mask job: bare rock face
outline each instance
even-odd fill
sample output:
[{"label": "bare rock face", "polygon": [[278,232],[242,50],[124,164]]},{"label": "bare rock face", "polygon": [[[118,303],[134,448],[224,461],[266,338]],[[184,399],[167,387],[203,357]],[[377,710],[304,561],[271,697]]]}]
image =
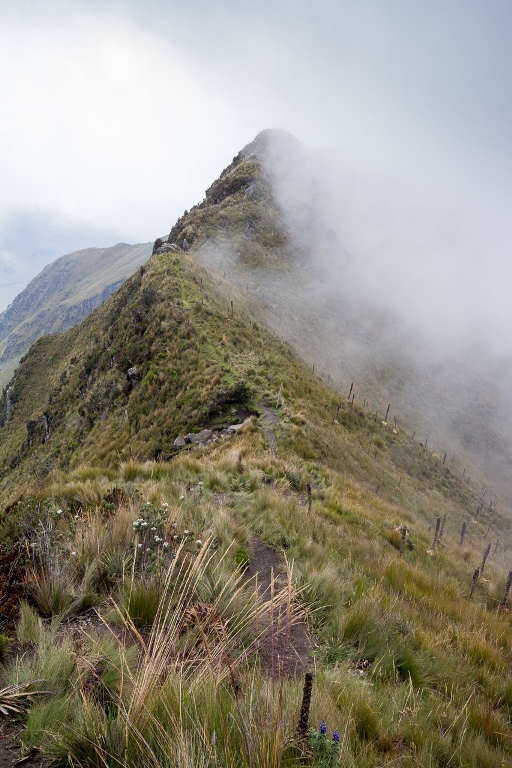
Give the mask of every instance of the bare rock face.
[{"label": "bare rock face", "polygon": [[127,370],[127,379],[130,381],[136,381],[140,379],[141,379],[141,374],[139,369],[135,366]]},{"label": "bare rock face", "polygon": [[204,429],[197,433],[190,433],[184,437],[185,443],[206,443],[210,441],[213,436],[213,431],[209,429]]},{"label": "bare rock face", "polygon": [[163,243],[161,246],[153,248],[153,255],[158,255],[166,253],[176,252],[180,250],[178,246],[174,243]]},{"label": "bare rock face", "polygon": [[180,449],[190,444],[198,444],[205,445],[214,440],[221,438],[229,437],[235,434],[252,420],[250,416],[243,423],[232,425],[227,428],[225,428],[214,430],[206,428],[197,433],[190,433],[182,437],[178,437],[174,440],[173,447],[176,449]]}]

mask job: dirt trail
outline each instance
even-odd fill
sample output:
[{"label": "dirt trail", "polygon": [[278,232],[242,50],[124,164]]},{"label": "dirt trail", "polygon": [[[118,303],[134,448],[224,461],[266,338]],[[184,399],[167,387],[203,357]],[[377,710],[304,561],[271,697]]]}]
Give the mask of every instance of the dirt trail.
[{"label": "dirt trail", "polygon": [[258,405],[264,416],[262,423],[265,435],[269,444],[270,452],[273,457],[277,457],[277,439],[273,427],[280,423],[280,417],[267,406],[262,404]]},{"label": "dirt trail", "polygon": [[[306,623],[302,621],[295,621],[287,627],[286,614],[284,609],[271,617],[267,615],[264,620],[269,625],[259,640],[258,651],[263,667],[277,677],[283,672],[288,676],[301,676],[312,667],[312,655],[315,645],[308,631]],[[283,556],[257,538],[253,538],[251,545],[251,564],[247,572],[247,577],[256,577],[258,589],[261,596],[266,599],[270,598],[272,575],[274,579],[275,589],[281,589],[287,585],[286,564]]]}]

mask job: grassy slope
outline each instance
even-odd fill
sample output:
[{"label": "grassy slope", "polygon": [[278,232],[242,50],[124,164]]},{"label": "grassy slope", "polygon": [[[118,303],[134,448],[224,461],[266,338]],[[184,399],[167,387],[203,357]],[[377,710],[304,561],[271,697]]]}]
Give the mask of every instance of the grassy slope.
[{"label": "grassy slope", "polygon": [[[355,383],[356,404],[362,405],[364,400],[383,415],[389,402],[399,422],[405,423],[447,459],[456,472],[471,466],[471,474],[485,476],[489,488],[509,500],[511,496],[509,435],[512,427],[506,393],[497,374],[488,369],[486,381],[468,364],[467,353],[444,360],[427,347],[425,340],[404,325],[402,319],[369,300],[337,241],[329,231],[315,207],[314,188],[302,191],[300,211],[284,214],[275,201],[272,181],[261,162],[266,156],[265,133],[246,148],[207,191],[205,200],[181,218],[171,231],[168,239],[181,245],[184,239],[193,244],[197,261],[222,275],[253,301],[252,315],[288,342],[323,377],[347,395],[351,381]],[[297,164],[309,161],[306,152],[295,150],[290,136],[282,154],[289,159],[295,151]],[[298,231],[286,229],[291,218]],[[284,184],[293,182],[283,171]]]},{"label": "grassy slope", "polygon": [[[510,522],[480,508],[479,495],[404,431],[349,403],[322,382],[287,346],[259,325],[261,306],[218,274],[198,265],[194,256],[181,253],[155,256],[81,325],[61,335],[39,339],[19,367],[15,382],[15,408],[2,433],[0,494],[4,505],[21,497],[21,504],[4,512],[1,523],[6,544],[20,543],[22,553],[38,547],[27,563],[26,587],[44,617],[94,606],[108,621],[112,620],[111,597],[122,607],[130,604],[133,586],[128,575],[133,567],[147,607],[162,576],[143,559],[132,563],[135,542],[132,524],[150,502],[164,538],[211,540],[222,554],[234,540],[223,562],[224,578],[235,568],[236,552],[249,552],[253,534],[288,554],[318,641],[312,722],[324,718],[341,729],[341,765],[498,766],[512,761],[509,733],[512,693],[507,673],[512,662],[511,613],[497,610],[509,566]],[[114,718],[85,671],[95,669],[106,651],[94,632],[78,647],[48,624],[42,631],[32,622],[36,654],[4,672],[4,683],[39,678],[55,694],[32,708],[24,741],[27,748],[41,744],[67,766],[69,750],[82,765],[104,764],[98,755],[83,757],[93,744],[123,756],[124,765],[146,764],[153,712],[167,737],[159,736],[162,756],[159,764],[284,766],[298,717],[300,682],[284,681],[282,691],[266,687],[268,678],[241,671],[237,697],[224,679],[204,674],[200,690],[182,668],[158,669],[151,681],[150,703],[141,670],[132,678],[128,671],[140,649],[125,650],[113,641],[99,673],[128,680],[123,690],[113,681],[107,693],[118,706]],[[174,437],[213,423],[238,421],[240,408],[257,412],[262,401],[273,407],[282,381],[284,401],[277,413],[278,458],[270,457],[263,419],[256,417],[236,436],[173,456]],[[282,247],[278,213],[260,197],[249,202],[261,225],[247,258],[263,258],[266,238]],[[468,600],[472,574],[488,541],[494,544],[473,601]],[[237,723],[237,734],[247,729],[250,749],[223,733],[223,716]],[[436,517],[447,515],[442,545],[429,554]],[[208,577],[196,594],[218,606],[219,592]],[[104,500],[114,485],[124,491],[124,502],[116,512]],[[205,228],[214,225],[214,211],[200,207],[195,213]],[[123,376],[132,365],[140,369],[140,382],[131,388]],[[400,525],[409,528],[404,558],[399,556]],[[219,755],[212,755],[212,731],[219,733]],[[469,528],[463,548],[458,545],[462,522]],[[51,427],[51,437],[43,444],[44,416]],[[232,225],[229,201],[223,204],[227,227]],[[52,573],[54,581],[43,591],[43,573]],[[312,510],[308,512],[306,483],[312,486]],[[360,675],[357,661],[368,660],[370,667]],[[244,215],[234,229],[248,226]],[[254,167],[243,183],[252,183]],[[67,734],[61,722],[74,724]]]},{"label": "grassy slope", "polygon": [[[355,765],[379,765],[391,758],[401,765],[445,765],[453,754],[459,764],[496,765],[512,758],[506,733],[512,696],[505,672],[512,661],[509,614],[495,612],[503,590],[509,555],[501,547],[491,555],[474,603],[467,601],[473,568],[480,563],[488,522],[492,522],[492,536],[509,537],[508,524],[481,514],[472,522],[479,500],[434,455],[372,414],[343,401],[334,423],[340,396],[325,386],[281,341],[256,326],[237,291],[183,254],[156,256],[78,328],[37,342],[20,366],[15,385],[17,402],[2,441],[4,503],[26,493],[69,510],[61,525],[68,582],[84,571],[65,557],[84,544],[72,514],[82,508],[87,529],[109,487],[122,487],[131,501],[123,515],[135,519],[138,500],[159,506],[166,500],[179,531],[187,527],[202,539],[213,535],[221,548],[234,538],[246,550],[253,531],[273,546],[284,547],[295,563],[296,578],[303,585],[320,644],[314,716],[347,725],[342,754]],[[175,436],[217,420],[231,421],[238,404],[223,403],[241,381],[252,391],[248,407],[256,411],[262,399],[272,404],[283,381],[284,403],[277,428],[278,459],[271,459],[263,428],[258,420],[236,437],[167,461]],[[444,543],[433,555],[428,554],[435,517],[447,514]],[[141,369],[142,382],[129,393],[121,374],[134,364]],[[398,526],[406,523],[413,548],[400,560]],[[44,412],[54,425],[50,440],[40,444]],[[29,419],[37,425],[33,445],[23,448]],[[371,672],[360,677],[354,663],[361,658],[371,661]],[[126,535],[113,546],[127,557],[132,543]],[[313,512],[307,514],[306,481],[313,485]],[[468,523],[466,546],[457,548],[461,522]],[[13,509],[4,517],[4,531],[11,532],[16,515]],[[286,732],[293,735],[295,705],[290,705]],[[227,316],[227,303],[233,299],[235,316]],[[291,703],[299,692],[287,683]],[[100,610],[105,594],[96,597]]]}]

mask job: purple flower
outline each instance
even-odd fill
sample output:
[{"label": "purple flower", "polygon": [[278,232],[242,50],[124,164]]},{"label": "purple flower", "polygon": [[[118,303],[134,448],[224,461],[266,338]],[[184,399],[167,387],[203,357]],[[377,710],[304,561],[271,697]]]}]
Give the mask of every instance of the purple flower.
[{"label": "purple flower", "polygon": [[320,724],[319,729],[320,734],[325,735],[327,731],[327,726],[325,721],[323,719]]},{"label": "purple flower", "polygon": [[337,729],[335,729],[333,733],[333,737],[332,738],[333,742],[339,743],[340,739],[340,731]]}]

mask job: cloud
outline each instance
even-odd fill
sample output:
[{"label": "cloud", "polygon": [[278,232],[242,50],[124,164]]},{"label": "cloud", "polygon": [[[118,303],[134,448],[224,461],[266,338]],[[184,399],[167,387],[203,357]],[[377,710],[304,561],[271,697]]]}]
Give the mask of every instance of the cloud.
[{"label": "cloud", "polygon": [[0,96],[6,117],[0,125],[2,178],[10,181],[0,185],[0,209],[7,215],[29,207],[54,209],[69,217],[94,223],[94,227],[116,229],[135,239],[148,239],[171,225],[173,208],[178,211],[195,200],[198,188],[206,186],[215,172],[207,156],[219,141],[219,124],[230,123],[231,107],[190,74],[187,64],[170,49],[128,24],[104,19],[98,21],[89,15],[74,18],[59,26],[6,23],[0,27],[0,70],[11,74],[0,82]]},{"label": "cloud", "polygon": [[512,56],[508,38],[512,12],[506,4],[487,5],[479,0],[432,1],[427,7],[404,0],[312,3],[308,0],[195,2],[116,0],[19,0],[0,9],[0,71],[10,74],[0,80],[3,118],[0,128],[0,219],[43,211],[74,221],[80,230],[117,232],[126,241],[150,240],[167,232],[184,209],[192,206],[237,151],[263,127],[285,127],[310,147],[331,147],[331,174],[340,173],[333,204],[344,206],[343,235],[368,277],[384,295],[430,327],[475,325],[507,349],[506,334],[496,332],[508,319],[506,288],[510,281],[507,258],[512,234],[508,222],[512,200],[510,135],[512,128],[512,108],[504,95],[510,88]]}]

